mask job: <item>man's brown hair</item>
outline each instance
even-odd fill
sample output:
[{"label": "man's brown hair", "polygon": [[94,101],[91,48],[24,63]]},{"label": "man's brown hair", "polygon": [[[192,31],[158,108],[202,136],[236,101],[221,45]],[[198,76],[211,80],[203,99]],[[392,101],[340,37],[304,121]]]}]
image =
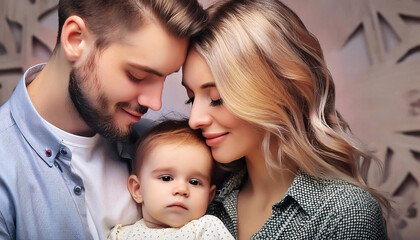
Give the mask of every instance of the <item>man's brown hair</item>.
[{"label": "man's brown hair", "polygon": [[193,36],[202,30],[207,20],[207,14],[196,0],[60,0],[58,6],[59,24],[57,42],[57,47],[60,43],[60,40],[62,28],[67,18],[73,15],[79,16],[85,21],[88,28],[96,35],[97,39],[95,44],[97,48],[102,49],[126,33],[132,31],[137,30],[147,19],[157,21],[170,33],[179,38],[185,38]]}]

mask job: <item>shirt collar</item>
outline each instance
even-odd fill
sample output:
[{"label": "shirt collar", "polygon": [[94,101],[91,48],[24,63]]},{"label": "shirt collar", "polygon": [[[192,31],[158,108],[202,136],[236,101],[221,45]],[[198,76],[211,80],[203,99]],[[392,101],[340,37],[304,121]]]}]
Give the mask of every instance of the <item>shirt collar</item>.
[{"label": "shirt collar", "polygon": [[286,193],[286,196],[292,197],[302,208],[308,215],[314,215],[319,209],[323,201],[322,198],[324,195],[325,186],[330,180],[319,178],[318,179],[303,172],[299,171],[294,180],[292,184]]},{"label": "shirt collar", "polygon": [[225,197],[230,194],[233,190],[236,190],[240,188],[241,184],[246,176],[247,174],[246,167],[244,167],[236,171],[233,171],[224,183],[221,189],[217,191],[214,201],[216,201],[223,202]]},{"label": "shirt collar", "polygon": [[40,64],[32,67],[25,72],[18,84],[10,100],[11,108],[11,114],[23,136],[28,143],[46,164],[47,164],[52,168],[56,155],[60,152],[61,140],[52,133],[34,107],[29,97],[26,86],[32,82],[45,66],[47,64]]}]

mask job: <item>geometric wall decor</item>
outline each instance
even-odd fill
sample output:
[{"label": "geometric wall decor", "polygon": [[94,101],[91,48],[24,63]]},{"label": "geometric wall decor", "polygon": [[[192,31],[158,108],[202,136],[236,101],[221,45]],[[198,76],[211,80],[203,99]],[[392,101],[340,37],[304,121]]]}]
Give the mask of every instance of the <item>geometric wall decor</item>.
[{"label": "geometric wall decor", "polygon": [[408,0],[371,0],[359,1],[355,0],[341,1],[328,0],[308,1],[284,0],[286,4],[296,11],[306,25],[320,40],[329,67],[336,82],[338,109],[349,123],[352,130],[375,154],[381,163],[381,168],[372,166],[368,176],[368,184],[385,193],[391,199],[394,210],[387,222],[389,239],[419,239],[420,233],[420,190],[419,186],[420,180],[420,1]]},{"label": "geometric wall decor", "polygon": [[58,0],[2,0],[0,3],[0,106],[10,97],[11,93],[25,70],[34,64],[47,61],[52,51],[55,44],[57,31],[57,11],[56,11]]},{"label": "geometric wall decor", "polygon": [[351,112],[360,118],[359,131],[364,132],[363,140],[368,143],[374,143],[376,156],[382,161],[382,178],[377,180],[378,172],[372,171],[369,177],[370,183],[380,190],[388,193],[394,204],[395,211],[391,215],[388,226],[390,239],[419,239],[420,213],[420,190],[419,186],[420,180],[420,1],[402,0],[396,1],[371,0],[360,3],[367,11],[358,20],[352,22],[353,26],[349,26],[348,37],[343,43],[343,48],[347,47],[358,35],[362,35],[365,41],[369,65],[368,71],[363,75],[347,90],[352,93],[351,101],[353,105]]},{"label": "geometric wall decor", "polygon": [[419,186],[420,180],[420,1],[408,0],[371,0],[359,1],[355,0],[341,1],[326,0],[306,1],[284,0],[286,4],[296,11],[311,31],[319,38],[325,54],[327,63],[336,82],[338,109],[349,122],[353,131],[375,154],[381,163],[381,168],[372,166],[368,176],[368,184],[387,194],[391,200],[394,210],[388,221],[388,230],[390,239],[419,239],[420,233],[420,190]]}]

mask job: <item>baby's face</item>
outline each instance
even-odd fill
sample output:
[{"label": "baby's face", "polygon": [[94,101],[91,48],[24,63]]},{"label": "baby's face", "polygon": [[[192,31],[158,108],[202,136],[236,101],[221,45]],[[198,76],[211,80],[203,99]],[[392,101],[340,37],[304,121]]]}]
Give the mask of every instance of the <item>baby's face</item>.
[{"label": "baby's face", "polygon": [[213,198],[215,186],[210,183],[211,177],[212,159],[208,148],[202,145],[194,144],[183,145],[173,144],[163,144],[154,148],[147,156],[143,163],[139,174],[140,184],[140,193],[143,199],[142,208],[143,218],[147,226],[152,228],[173,227],[180,227],[192,220],[197,219],[205,214],[209,202]]}]

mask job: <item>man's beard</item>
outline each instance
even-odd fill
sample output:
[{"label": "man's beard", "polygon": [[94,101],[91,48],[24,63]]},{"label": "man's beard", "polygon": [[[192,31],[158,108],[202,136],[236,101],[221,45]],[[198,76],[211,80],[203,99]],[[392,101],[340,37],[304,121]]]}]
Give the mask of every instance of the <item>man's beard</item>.
[{"label": "man's beard", "polygon": [[[73,68],[70,74],[69,85],[68,90],[73,103],[82,118],[92,131],[112,140],[120,140],[128,138],[133,131],[134,123],[129,124],[125,129],[117,126],[113,118],[112,112],[107,112],[110,107],[108,99],[101,91],[101,87],[95,69],[95,53],[92,53],[87,62],[84,66],[77,68]],[[97,91],[99,92],[96,98],[96,105],[93,101],[89,100],[89,92]],[[120,102],[115,105],[115,109],[126,107],[130,109],[130,104],[125,102]],[[144,114],[147,112],[148,108],[143,106],[137,106],[135,111]]]}]

